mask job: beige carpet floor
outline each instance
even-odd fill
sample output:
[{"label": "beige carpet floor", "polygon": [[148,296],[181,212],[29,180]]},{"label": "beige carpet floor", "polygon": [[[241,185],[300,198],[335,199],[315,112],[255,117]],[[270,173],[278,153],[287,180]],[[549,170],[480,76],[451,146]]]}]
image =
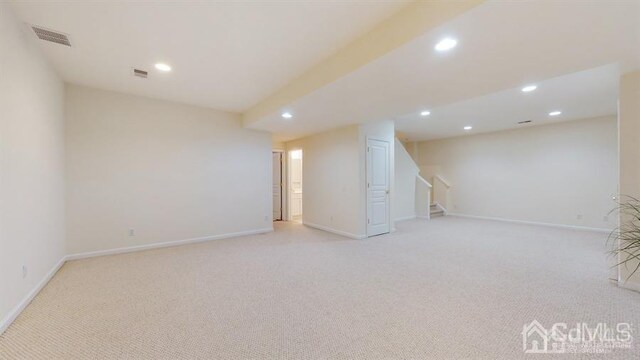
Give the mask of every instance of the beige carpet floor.
[{"label": "beige carpet floor", "polygon": [[637,346],[605,355],[582,355],[581,358],[640,358],[640,294],[617,287],[607,280],[608,271],[604,250],[605,234],[450,217],[401,222],[396,233],[357,241],[306,228],[298,224],[277,223],[275,233],[68,262],[5,333],[0,338],[0,359],[430,359],[523,359],[521,330],[524,324],[536,319],[544,324],[586,322],[633,323]]}]

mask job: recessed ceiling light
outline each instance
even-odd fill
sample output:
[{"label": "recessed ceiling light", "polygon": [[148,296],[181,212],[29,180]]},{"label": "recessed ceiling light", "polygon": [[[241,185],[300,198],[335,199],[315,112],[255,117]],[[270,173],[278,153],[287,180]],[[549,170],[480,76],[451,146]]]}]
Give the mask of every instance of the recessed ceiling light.
[{"label": "recessed ceiling light", "polygon": [[533,91],[537,89],[537,86],[535,85],[529,85],[524,87],[520,90],[523,92],[529,92]]},{"label": "recessed ceiling light", "polygon": [[289,119],[293,117],[293,115],[292,114],[288,112],[285,112],[281,114],[282,118]]},{"label": "recessed ceiling light", "polygon": [[424,111],[423,111],[419,114],[422,116],[426,116],[430,115],[430,111],[426,110]]},{"label": "recessed ceiling light", "polygon": [[557,116],[563,113],[560,111],[553,111],[549,113],[549,116]]},{"label": "recessed ceiling light", "polygon": [[467,130],[471,130],[472,128],[472,126],[466,126],[462,129]]},{"label": "recessed ceiling light", "polygon": [[457,40],[452,38],[445,38],[438,42],[435,46],[435,50],[440,51],[447,51],[457,46]]},{"label": "recessed ceiling light", "polygon": [[155,63],[155,68],[158,70],[165,72],[171,71],[171,66],[168,65],[163,63],[157,63],[156,65]]}]

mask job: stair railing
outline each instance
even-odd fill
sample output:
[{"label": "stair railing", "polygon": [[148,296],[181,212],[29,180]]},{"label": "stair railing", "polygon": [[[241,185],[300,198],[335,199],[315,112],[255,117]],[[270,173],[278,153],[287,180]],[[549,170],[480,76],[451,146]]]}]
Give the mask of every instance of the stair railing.
[{"label": "stair railing", "polygon": [[451,187],[450,183],[444,179],[439,175],[434,175],[431,180],[432,180],[431,184],[433,185],[431,191],[431,204],[437,204],[446,214],[448,205],[448,194]]},{"label": "stair railing", "polygon": [[415,201],[416,213],[416,217],[430,219],[430,210],[431,198],[432,184],[430,183],[418,174],[416,177],[416,189],[415,191],[416,195]]}]

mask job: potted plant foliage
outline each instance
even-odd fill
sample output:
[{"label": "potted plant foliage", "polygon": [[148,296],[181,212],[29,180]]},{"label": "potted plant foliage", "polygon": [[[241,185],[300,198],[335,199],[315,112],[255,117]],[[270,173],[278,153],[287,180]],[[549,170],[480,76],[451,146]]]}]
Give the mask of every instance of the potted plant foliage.
[{"label": "potted plant foliage", "polygon": [[609,234],[608,243],[610,249],[609,253],[616,258],[616,267],[621,265],[626,268],[628,275],[625,280],[627,280],[640,270],[640,200],[630,196],[623,196],[619,198],[617,208],[611,211],[619,211],[620,221],[620,225]]}]

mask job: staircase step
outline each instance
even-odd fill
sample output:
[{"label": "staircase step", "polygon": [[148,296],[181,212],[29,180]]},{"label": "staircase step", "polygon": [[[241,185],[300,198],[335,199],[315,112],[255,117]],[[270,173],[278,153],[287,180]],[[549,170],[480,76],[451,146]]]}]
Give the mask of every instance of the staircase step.
[{"label": "staircase step", "polygon": [[436,203],[432,203],[434,204],[430,204],[430,217],[437,217],[444,216],[446,215],[444,210]]}]

